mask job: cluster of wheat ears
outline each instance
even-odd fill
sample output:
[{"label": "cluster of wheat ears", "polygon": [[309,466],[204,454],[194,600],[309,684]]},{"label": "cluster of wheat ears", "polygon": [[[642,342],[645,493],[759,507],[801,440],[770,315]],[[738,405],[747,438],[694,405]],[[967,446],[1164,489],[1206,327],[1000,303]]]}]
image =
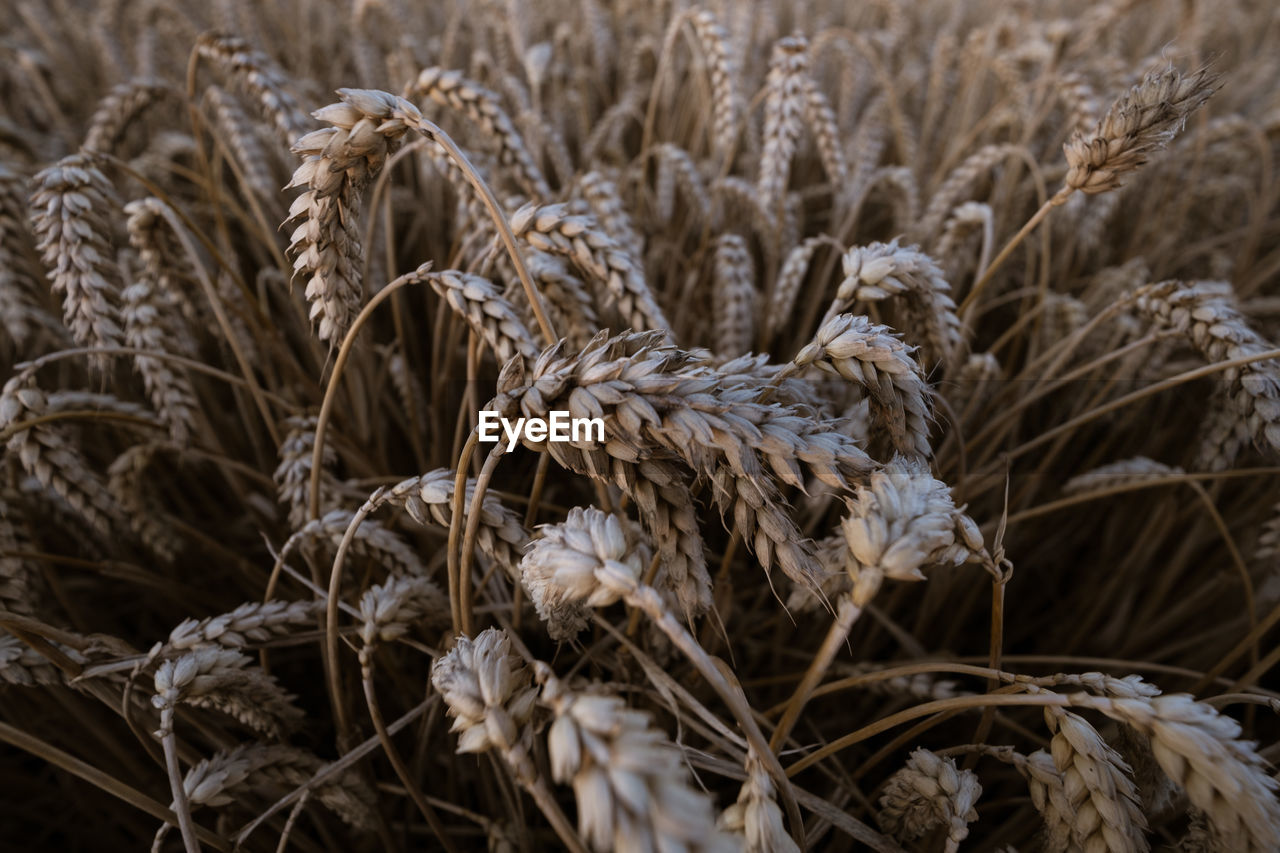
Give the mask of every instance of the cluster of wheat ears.
[{"label": "cluster of wheat ears", "polygon": [[[26,850],[463,851],[1264,851],[1280,851],[1280,680],[1280,179],[1280,6],[1247,0],[686,2],[321,0],[14,0],[0,28],[0,744],[0,843]],[[515,420],[562,413],[604,420],[605,440],[481,442],[480,411]]]}]

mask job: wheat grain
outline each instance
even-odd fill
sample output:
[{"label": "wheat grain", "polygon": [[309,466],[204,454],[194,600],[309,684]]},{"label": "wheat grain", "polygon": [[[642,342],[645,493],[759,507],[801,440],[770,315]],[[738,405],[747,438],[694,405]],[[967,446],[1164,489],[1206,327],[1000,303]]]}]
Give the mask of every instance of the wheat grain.
[{"label": "wheat grain", "polygon": [[362,255],[358,225],[358,208],[362,189],[380,172],[388,156],[396,150],[408,128],[403,121],[391,117],[398,104],[393,96],[373,90],[343,89],[338,91],[342,101],[317,110],[315,117],[334,126],[298,137],[292,149],[302,160],[288,186],[308,188],[290,204],[289,219],[303,219],[291,235],[290,251],[295,255],[294,271],[304,279],[313,322],[318,322],[318,338],[336,343],[346,332],[361,301],[360,267]]},{"label": "wheat grain", "polygon": [[1120,187],[1120,177],[1142,166],[1150,153],[1164,148],[1185,125],[1187,117],[1201,107],[1213,95],[1218,77],[1205,67],[1186,75],[1171,67],[1163,71],[1149,73],[1125,95],[1115,101],[1089,136],[1077,131],[1063,147],[1069,167],[1064,188],[1090,193],[1104,192]]},{"label": "wheat grain", "polygon": [[592,218],[569,215],[564,205],[538,206],[529,205],[514,213],[510,223],[513,233],[537,249],[568,258],[585,273],[604,285],[625,323],[637,330],[670,328],[645,280],[643,272],[609,235],[596,226]]},{"label": "wheat grain", "polygon": [[[91,347],[123,346],[120,311],[121,279],[109,238],[109,224],[118,211],[113,188],[90,155],[75,154],[65,158],[34,176],[35,191],[31,199],[33,228],[55,295],[62,295],[64,321],[79,344]],[[93,361],[101,368],[106,368],[105,356],[97,356]]]},{"label": "wheat grain", "polygon": [[895,837],[906,840],[917,839],[936,826],[944,827],[947,832],[946,851],[954,853],[969,833],[968,825],[979,817],[974,806],[983,789],[972,771],[958,769],[952,759],[941,757],[922,747],[913,751],[905,766],[891,777],[880,800],[879,823]]},{"label": "wheat grain", "polygon": [[756,297],[754,266],[745,240],[737,234],[725,234],[718,237],[715,242],[712,298],[715,315],[715,351],[724,356],[739,355],[750,349],[753,337],[754,304]]},{"label": "wheat grain", "polygon": [[870,323],[865,317],[840,314],[823,324],[812,342],[795,356],[794,363],[800,366],[814,364],[862,386],[870,397],[873,415],[887,427],[894,448],[898,453],[930,456],[929,424],[933,394],[925,382],[921,369],[911,356],[910,351],[888,328]]},{"label": "wheat grain", "polygon": [[554,780],[573,785],[579,811],[579,831],[595,850],[631,849],[639,851],[679,849],[694,851],[728,850],[734,847],[728,837],[717,832],[709,798],[689,787],[687,773],[674,746],[650,722],[648,714],[627,708],[618,697],[573,691],[540,664],[537,677],[542,686],[540,701],[550,707],[555,717],[546,741]]},{"label": "wheat grain", "polygon": [[804,92],[808,66],[808,40],[797,34],[779,40],[772,49],[765,89],[764,149],[761,155],[757,187],[764,210],[772,212],[779,208],[785,194],[791,169],[791,161],[797,147],[807,100]]}]

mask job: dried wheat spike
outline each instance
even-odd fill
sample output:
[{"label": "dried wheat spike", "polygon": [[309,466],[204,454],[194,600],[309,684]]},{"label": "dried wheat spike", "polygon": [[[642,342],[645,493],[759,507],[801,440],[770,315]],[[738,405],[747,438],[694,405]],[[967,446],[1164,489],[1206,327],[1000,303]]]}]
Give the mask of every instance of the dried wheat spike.
[{"label": "dried wheat spike", "polygon": [[[120,311],[120,274],[109,238],[111,221],[119,210],[112,186],[90,155],[76,154],[67,157],[37,174],[33,180],[35,191],[31,199],[33,229],[39,241],[38,246],[50,275],[53,292],[62,296],[65,322],[79,345],[90,347],[123,347]],[[105,369],[108,362],[106,355],[93,358],[95,365]]]},{"label": "dried wheat spike", "polygon": [[215,645],[234,649],[246,647],[253,643],[262,643],[287,634],[296,627],[314,623],[314,617],[320,605],[314,601],[287,601],[273,600],[265,602],[248,602],[225,614],[201,619],[188,618],[171,631],[166,642],[155,647],[149,655],[155,657],[173,651],[183,651],[206,645]]},{"label": "dried wheat spike", "polygon": [[[350,545],[350,557],[367,559],[381,565],[386,565],[390,574],[420,577],[430,574],[416,551],[392,531],[371,520],[365,520],[356,530]],[[305,544],[327,543],[334,551],[338,548],[355,515],[352,511],[339,508],[331,510],[321,518],[309,521],[294,535]]]},{"label": "dried wheat spike", "polygon": [[885,578],[907,581],[925,580],[922,567],[936,563],[958,563],[982,547],[980,538],[965,536],[957,543],[957,531],[964,531],[962,514],[956,509],[947,486],[931,476],[927,465],[919,459],[897,457],[871,475],[869,485],[855,485],[855,496],[847,501],[849,513],[840,523],[849,551],[848,569],[853,580],[852,593],[854,604],[862,608],[874,598]]},{"label": "dried wheat spike", "polygon": [[240,652],[218,646],[204,646],[162,662],[155,673],[152,705],[159,710],[172,709],[182,703],[220,711],[231,716],[250,728],[275,735],[279,735],[302,718],[303,712],[293,704],[293,698],[276,683],[275,679],[251,664],[251,660]]},{"label": "dried wheat spike", "polygon": [[808,67],[808,41],[803,35],[796,34],[777,40],[772,49],[765,85],[764,136],[757,186],[764,208],[771,212],[778,209],[786,192],[792,160],[797,147],[807,101],[805,91]]},{"label": "dried wheat spike", "polygon": [[[143,268],[123,293],[123,315],[126,343],[133,348],[161,353],[176,351],[184,355],[185,325],[182,321],[175,294],[179,290],[172,270],[182,267],[181,256],[171,244],[170,234],[163,211],[166,205],[158,199],[149,198],[128,203],[125,208],[130,241],[142,260]],[[134,360],[157,413],[169,428],[171,438],[178,444],[186,444],[195,426],[198,404],[192,384],[185,371],[169,361],[138,354]]]},{"label": "dried wheat spike", "polygon": [[[557,346],[544,351],[527,378],[518,371],[505,370],[499,379],[499,396],[487,406],[508,416],[545,417],[552,408],[570,411],[573,417],[602,417],[605,428],[605,443],[526,443],[576,470],[610,471],[609,459],[645,463],[677,460],[712,482],[714,498],[724,514],[733,513],[734,522],[767,571],[776,559],[788,576],[797,583],[812,584],[819,572],[808,546],[785,509],[776,480],[803,488],[800,462],[826,483],[841,489],[871,468],[870,459],[848,438],[793,406],[756,404],[757,387],[726,385],[719,374],[705,368],[686,370],[688,364],[698,368],[697,356],[664,343],[657,333],[610,336],[602,332],[581,354],[565,358]],[[710,582],[700,575],[697,587]]]},{"label": "dried wheat spike", "polygon": [[464,77],[460,71],[431,67],[421,71],[411,86],[406,90],[405,97],[414,101],[427,97],[437,103],[463,113],[497,144],[499,161],[502,165],[514,169],[515,175],[524,191],[536,200],[549,199],[552,194],[546,180],[512,121],[499,104],[497,95]]},{"label": "dried wheat spike", "polygon": [[[0,630],[0,685],[11,685],[21,687],[30,687],[54,685],[64,685],[66,680],[61,671],[48,662],[46,658],[6,631]],[[59,647],[72,659],[83,663],[84,657],[73,650]]]},{"label": "dried wheat spike", "polygon": [[17,552],[37,550],[29,540],[26,521],[20,508],[17,504],[17,496],[0,492],[0,551],[8,552],[0,556],[0,609],[19,615],[32,615],[38,603],[38,570],[24,558],[17,556]]},{"label": "dried wheat spike", "polygon": [[734,147],[738,131],[739,98],[735,88],[736,70],[730,55],[729,35],[711,12],[704,9],[694,9],[689,14],[689,22],[704,54],[712,88],[712,116],[711,129],[712,149],[717,156],[724,158],[729,156]]},{"label": "dried wheat spike", "polygon": [[[277,796],[307,783],[328,765],[311,753],[288,745],[251,742],[221,751],[193,765],[184,777],[183,786],[190,805],[218,807],[234,804],[246,793],[257,791]],[[344,772],[315,785],[310,789],[315,797],[343,821],[356,828],[368,830],[373,828],[374,801],[372,795],[351,772]]]},{"label": "dried wheat spike", "polygon": [[614,603],[625,595],[616,586],[602,583],[596,572],[616,572],[637,580],[643,575],[647,562],[643,553],[629,546],[619,518],[594,509],[572,508],[563,523],[542,525],[539,537],[530,543],[521,562],[523,583],[538,613],[556,634],[565,635],[576,626],[579,631],[584,624],[581,607],[601,607]]},{"label": "dried wheat spike", "polygon": [[530,360],[537,357],[539,350],[532,335],[511,304],[491,281],[481,276],[454,270],[429,273],[429,264],[419,268],[415,278],[429,282],[432,287],[490,348],[499,362],[504,363],[516,354]]},{"label": "dried wheat spike", "polygon": [[413,624],[420,621],[441,626],[449,621],[450,608],[448,598],[434,582],[424,577],[399,576],[366,590],[359,603],[359,613],[361,621],[360,636],[365,647],[394,641],[405,635]]},{"label": "dried wheat spike", "polygon": [[47,309],[45,296],[47,290],[42,271],[32,262],[29,248],[34,244],[27,221],[26,177],[0,162],[0,323],[21,352],[33,352],[40,337],[65,337],[66,329]]},{"label": "dried wheat spike", "polygon": [[[16,453],[24,469],[45,487],[50,488],[105,537],[110,537],[113,526],[123,527],[120,510],[100,476],[90,468],[78,449],[57,424],[45,422],[20,430],[8,438],[7,446],[10,451]],[[17,374],[7,381],[0,395],[0,429],[46,414],[48,410],[48,397],[22,374]]]},{"label": "dried wheat spike", "polygon": [[444,699],[448,715],[454,718],[450,731],[458,734],[457,753],[478,753],[496,748],[524,785],[532,785],[538,776],[529,753],[529,730],[526,726],[532,716],[538,692],[531,684],[530,672],[511,651],[509,636],[500,629],[488,628],[475,638],[459,637],[451,650],[432,665],[431,683]]},{"label": "dried wheat spike", "polygon": [[764,319],[769,336],[778,335],[787,324],[792,323],[792,314],[811,261],[819,246],[832,241],[820,236],[808,238],[788,251],[775,282],[767,315]]},{"label": "dried wheat spike", "polygon": [[139,79],[116,85],[100,102],[91,119],[81,150],[88,152],[112,153],[128,129],[147,108],[171,92],[170,87],[157,80]]},{"label": "dried wheat spike", "polygon": [[539,250],[566,257],[597,281],[603,284],[625,322],[635,330],[655,329],[666,330],[670,327],[647,284],[643,272],[635,260],[625,253],[618,244],[589,217],[570,215],[565,205],[536,206],[527,204],[512,216],[510,224],[514,233]]},{"label": "dried wheat spike", "polygon": [[749,749],[746,764],[748,777],[739,793],[737,801],[720,814],[717,824],[719,828],[743,837],[745,841],[744,853],[799,853],[800,848],[785,831],[782,812],[776,801],[775,787],[763,764],[753,750]]},{"label": "dried wheat spike", "polygon": [[[316,416],[295,416],[286,420],[287,433],[279,451],[280,461],[273,474],[279,502],[288,508],[289,529],[297,530],[307,523],[310,476],[315,443]],[[338,459],[332,444],[326,443],[322,457],[322,468],[319,485],[320,495],[319,504],[322,512],[335,508],[339,499],[340,485],[332,470]]]},{"label": "dried wheat spike", "polygon": [[1044,853],[1064,853],[1069,849],[1083,849],[1070,847],[1075,843],[1076,814],[1068,795],[1064,776],[1057,768],[1052,756],[1042,749],[1025,756],[1009,750],[1003,753],[997,751],[993,754],[1013,764],[1020,774],[1026,779],[1034,807],[1044,821]]},{"label": "dried wheat spike", "polygon": [[980,176],[1020,150],[1018,146],[1010,144],[995,144],[983,146],[973,153],[954,169],[932,195],[918,226],[913,232],[914,237],[926,241],[932,238],[943,225],[950,212],[961,202]]},{"label": "dried wheat spike", "polygon": [[714,241],[714,269],[712,294],[714,310],[715,352],[726,357],[734,357],[747,352],[752,346],[756,295],[754,266],[746,240],[736,234],[721,234]]},{"label": "dried wheat spike", "polygon": [[1080,849],[1119,853],[1145,853],[1149,848],[1145,835],[1147,822],[1141,810],[1137,791],[1128,765],[1082,717],[1061,708],[1047,707],[1044,718],[1052,734],[1051,751],[1055,765],[1062,774],[1068,799],[1074,810],[1073,834]]},{"label": "dried wheat spike", "polygon": [[271,59],[238,37],[215,33],[204,33],[198,39],[195,48],[199,55],[217,66],[255,101],[262,115],[272,123],[278,136],[285,145],[289,145],[308,131],[309,122],[293,97],[288,91],[286,74]]},{"label": "dried wheat spike", "polygon": [[242,171],[248,191],[255,192],[265,198],[275,197],[279,182],[273,177],[273,162],[266,152],[254,127],[237,100],[220,86],[209,86],[205,94],[227,147]]},{"label": "dried wheat spike", "polygon": [[825,95],[815,82],[806,73],[802,82],[805,116],[818,149],[821,160],[829,182],[838,198],[843,192],[848,180],[848,168],[843,148],[843,142],[835,114]]},{"label": "dried wheat spike", "polygon": [[900,453],[930,457],[929,428],[934,394],[926,383],[921,368],[911,356],[911,350],[887,327],[873,324],[864,316],[839,314],[823,324],[812,341],[795,356],[794,363],[801,366],[816,363],[819,367],[860,385],[869,394],[873,416],[886,426],[894,449]]},{"label": "dried wheat spike", "polygon": [[1069,168],[1063,188],[1090,193],[1102,193],[1121,186],[1120,177],[1144,165],[1149,154],[1165,147],[1185,125],[1187,117],[1205,103],[1214,92],[1219,78],[1205,67],[1185,76],[1171,67],[1163,71],[1153,71],[1114,103],[1090,135],[1076,131],[1063,147]]},{"label": "dried wheat spike", "polygon": [[[565,260],[531,248],[524,257],[527,269],[534,280],[549,312],[552,316],[556,330],[563,335],[571,346],[577,348],[583,347],[600,328],[593,298],[581,280],[570,273]],[[514,291],[513,297],[522,311],[528,313],[526,327],[535,328],[523,288]]]},{"label": "dried wheat spike", "polygon": [[[1262,352],[1273,347],[1252,329],[1237,308],[1230,284],[1223,282],[1191,282],[1167,281],[1141,288],[1137,295],[1137,309],[1162,327],[1183,332],[1209,363],[1217,363]],[[1222,373],[1231,407],[1258,445],[1280,451],[1280,361],[1268,359],[1229,369]],[[1233,459],[1215,453],[1215,471],[1227,467]]]},{"label": "dried wheat spike", "polygon": [[1107,464],[1071,478],[1063,485],[1063,494],[1084,494],[1137,483],[1149,480],[1160,479],[1185,473],[1182,468],[1161,463],[1143,456],[1136,457]]},{"label": "dried wheat spike", "polygon": [[[448,530],[452,525],[455,475],[454,470],[441,468],[400,482],[383,493],[383,500],[394,506],[402,506],[414,520],[423,525]],[[487,492],[481,504],[480,521],[476,542],[477,550],[500,566],[512,580],[519,580],[520,555],[530,536],[517,515],[505,506],[491,493]],[[473,478],[467,481],[463,512],[471,514],[475,483]]]},{"label": "dried wheat spike", "polygon": [[644,254],[644,238],[636,229],[620,195],[617,185],[600,171],[591,171],[577,177],[577,183],[599,224],[632,258],[641,258]]},{"label": "dried wheat spike", "polygon": [[1253,745],[1240,739],[1241,729],[1237,722],[1185,693],[1151,697],[1119,698],[1072,696],[1072,704],[1093,708],[1149,737],[1154,756],[1169,778],[1185,791],[1192,805],[1204,812],[1215,836],[1224,849],[1258,853],[1280,849],[1280,803],[1276,793],[1280,783],[1270,776]]},{"label": "dried wheat spike", "polygon": [[908,317],[922,329],[926,362],[949,361],[963,346],[963,337],[955,304],[950,295],[950,286],[934,260],[914,246],[900,247],[896,240],[887,244],[877,243],[849,249],[842,260],[844,278],[839,286],[830,316],[856,300],[874,302],[901,295],[907,301]]},{"label": "dried wheat spike", "polygon": [[146,471],[158,452],[177,452],[177,446],[148,443],[135,445],[121,453],[108,468],[108,489],[136,535],[163,562],[172,563],[184,546],[184,541],[168,520],[160,501],[148,489],[148,484],[144,482]]},{"label": "dried wheat spike", "polygon": [[390,154],[398,148],[408,128],[402,119],[393,117],[393,112],[402,107],[414,110],[406,101],[376,90],[339,89],[341,101],[314,112],[315,117],[334,126],[302,135],[291,148],[302,160],[289,185],[308,188],[292,202],[287,219],[303,219],[292,234],[290,250],[295,257],[293,270],[307,281],[305,295],[311,305],[311,320],[318,323],[318,338],[335,343],[343,337],[361,303],[361,252],[359,227],[359,201],[362,190],[382,168]]},{"label": "dried wheat spike", "polygon": [[968,834],[968,824],[978,819],[974,805],[981,794],[982,789],[973,771],[958,769],[951,758],[941,757],[926,749],[918,748],[910,756],[905,766],[890,777],[880,802],[881,807],[877,817],[882,828],[899,840],[913,840],[921,837],[934,827],[945,827],[947,832],[946,851],[954,853]]},{"label": "dried wheat spike", "polygon": [[711,799],[691,786],[689,775],[677,748],[651,723],[649,713],[630,709],[616,695],[576,692],[555,677],[545,664],[538,663],[537,676],[543,687],[539,701],[551,709],[555,718],[546,738],[553,779],[573,786],[578,806],[579,832],[594,850],[683,851],[729,851],[737,848],[731,837],[717,831]]},{"label": "dried wheat spike", "polygon": [[[675,207],[678,189],[685,201],[696,214],[696,222],[711,222],[713,210],[712,198],[697,164],[686,150],[672,143],[662,143],[654,147],[654,155],[658,161],[655,188],[655,205],[658,218],[665,222],[675,218]],[[754,197],[754,189],[744,182],[747,192]]]}]

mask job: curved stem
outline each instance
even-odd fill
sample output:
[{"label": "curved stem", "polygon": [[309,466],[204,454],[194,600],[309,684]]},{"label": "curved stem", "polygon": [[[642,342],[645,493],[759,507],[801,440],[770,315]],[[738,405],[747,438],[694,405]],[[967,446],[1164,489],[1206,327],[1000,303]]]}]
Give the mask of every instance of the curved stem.
[{"label": "curved stem", "polygon": [[[481,508],[488,484],[504,451],[500,441],[493,448],[487,457],[477,478],[466,521],[465,534],[462,539],[458,580],[459,606],[461,612],[463,632],[468,636],[474,635],[473,593],[471,579],[471,573],[474,562],[475,542],[483,513]],[[460,465],[459,470],[466,470]]]},{"label": "curved stem", "polygon": [[410,284],[421,283],[422,277],[430,267],[430,263],[419,266],[416,270],[398,277],[372,297],[356,317],[342,342],[327,385],[320,412],[317,419],[308,492],[308,519],[319,518],[319,505],[320,497],[319,486],[325,433],[332,411],[339,379],[350,355],[357,334],[376,308],[400,288]]},{"label": "curved stem", "polygon": [[372,654],[375,646],[364,646],[359,653],[364,694],[371,718],[384,753],[413,801],[442,845],[448,853],[458,853],[438,815],[426,800],[395,747],[384,723],[373,682],[373,667]]},{"label": "curved stem", "polygon": [[849,595],[844,595],[839,602],[836,616],[822,645],[815,655],[787,704],[770,740],[769,745],[776,755],[791,732],[799,716],[814,690],[825,674],[840,647],[845,641],[853,625],[862,612]]},{"label": "curved stem", "polygon": [[495,225],[516,270],[544,339],[553,342],[559,339],[545,310],[539,291],[533,283],[516,244],[516,240],[500,204],[462,150],[442,129],[421,115],[411,116],[397,111],[397,116],[424,136],[442,146],[464,174],[481,198]]},{"label": "curved stem", "polygon": [[958,315],[963,319],[974,304],[978,296],[991,280],[994,274],[1020,244],[1047,216],[1053,207],[1063,204],[1072,192],[1065,187],[1044,203],[1004,247],[976,281],[957,311]]},{"label": "curved stem", "polygon": [[750,744],[773,779],[783,802],[794,839],[801,849],[805,847],[803,823],[788,776],[764,737],[743,694],[732,686],[708,654],[666,608],[656,590],[638,584],[623,597],[627,604],[643,611],[668,637],[690,661],[731,710]]},{"label": "curved stem", "polygon": [[201,849],[195,830],[178,760],[175,734],[173,728],[174,710],[171,704],[161,709],[159,733],[164,753],[167,772],[169,777],[174,806],[186,853],[200,853]]}]

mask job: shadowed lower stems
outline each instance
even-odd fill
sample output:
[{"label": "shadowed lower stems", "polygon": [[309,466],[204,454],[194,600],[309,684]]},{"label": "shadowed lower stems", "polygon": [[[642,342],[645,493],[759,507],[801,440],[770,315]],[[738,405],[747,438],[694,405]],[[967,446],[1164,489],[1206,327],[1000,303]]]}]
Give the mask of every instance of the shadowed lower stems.
[{"label": "shadowed lower stems", "polygon": [[845,642],[852,627],[863,611],[849,596],[843,596],[838,603],[836,616],[823,643],[811,661],[777,725],[768,745],[775,755],[785,743],[808,700],[830,666],[841,645]]},{"label": "shadowed lower stems", "polygon": [[449,853],[458,853],[439,817],[426,800],[395,747],[385,724],[377,698],[373,680],[373,652],[376,646],[364,646],[359,653],[364,694],[371,718],[384,753],[413,801],[444,848]]},{"label": "shadowed lower stems", "polygon": [[731,685],[706,651],[665,606],[659,593],[652,588],[636,583],[634,579],[622,577],[620,573],[601,570],[596,575],[607,585],[612,581],[627,586],[622,596],[624,602],[647,615],[653,622],[689,660],[728,706],[741,727],[750,745],[764,763],[767,771],[777,787],[790,823],[792,837],[801,848],[805,846],[804,827],[790,782],[775,754],[769,747],[744,696]]}]

